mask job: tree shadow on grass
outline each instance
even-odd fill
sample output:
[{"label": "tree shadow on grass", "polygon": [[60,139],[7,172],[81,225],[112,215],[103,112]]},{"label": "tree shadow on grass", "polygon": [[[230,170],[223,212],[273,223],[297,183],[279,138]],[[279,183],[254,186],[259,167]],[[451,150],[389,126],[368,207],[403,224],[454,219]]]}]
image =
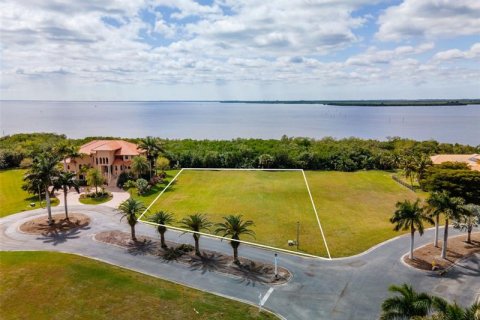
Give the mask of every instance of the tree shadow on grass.
[{"label": "tree shadow on grass", "polygon": [[201,270],[202,274],[205,274],[206,272],[219,271],[225,268],[228,262],[226,257],[216,253],[207,253],[203,252],[201,256],[191,256],[189,263],[191,264],[190,269],[193,270]]},{"label": "tree shadow on grass", "polygon": [[235,265],[234,267],[235,271],[235,275],[236,275],[242,278],[238,281],[241,283],[245,283],[248,287],[250,285],[254,287],[257,282],[266,283],[270,282],[273,272],[272,268],[264,265],[257,265],[255,262],[251,261],[247,264]]}]

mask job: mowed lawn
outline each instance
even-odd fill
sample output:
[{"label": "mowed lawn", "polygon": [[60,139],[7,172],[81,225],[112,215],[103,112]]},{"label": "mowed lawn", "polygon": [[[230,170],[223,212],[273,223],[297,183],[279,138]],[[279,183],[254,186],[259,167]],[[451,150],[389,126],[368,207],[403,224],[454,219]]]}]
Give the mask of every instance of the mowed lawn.
[{"label": "mowed lawn", "polygon": [[[23,169],[13,169],[9,170],[0,170],[0,217],[1,217],[27,210],[36,209],[41,207],[37,197],[33,196],[22,189],[24,173],[27,171]],[[52,199],[52,204],[57,206],[58,200],[56,199]],[[30,203],[35,203],[34,207],[30,207]],[[42,205],[45,206],[45,200],[43,199]]]},{"label": "mowed lawn", "polygon": [[245,220],[251,220],[256,224],[252,228],[256,234],[256,238],[244,237],[245,240],[295,251],[295,247],[288,247],[288,240],[296,240],[297,221],[300,221],[300,251],[322,256],[327,256],[326,251],[306,187],[302,173],[298,171],[202,171],[184,170],[176,180],[150,209],[150,214],[158,210],[163,210],[172,212],[177,220],[194,213],[205,213],[211,221],[215,223],[222,222],[222,217],[232,214],[241,214]]},{"label": "mowed lawn", "polygon": [[332,257],[339,257],[352,255],[360,253],[381,242],[401,234],[392,230],[393,226],[389,221],[395,209],[396,201],[402,201],[406,199],[412,200],[425,197],[424,193],[418,194],[400,185],[391,178],[391,173],[380,171],[361,171],[350,173],[345,172],[307,171],[306,175],[309,183]]},{"label": "mowed lawn", "polygon": [[258,308],[138,273],[82,257],[68,254],[48,252],[0,252],[0,306],[2,319],[173,319],[277,319],[272,315],[264,312],[259,314]]}]

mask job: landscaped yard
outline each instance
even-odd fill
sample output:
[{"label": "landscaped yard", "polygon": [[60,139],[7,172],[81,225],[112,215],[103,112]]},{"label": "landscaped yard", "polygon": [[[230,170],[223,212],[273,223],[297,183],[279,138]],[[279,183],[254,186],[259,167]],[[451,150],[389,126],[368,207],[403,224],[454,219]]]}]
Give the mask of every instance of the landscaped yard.
[{"label": "landscaped yard", "polygon": [[95,198],[89,197],[80,197],[79,200],[80,203],[88,205],[96,205],[104,203],[110,201],[112,198],[112,196],[104,196]]},{"label": "landscaped yard", "polygon": [[[150,213],[160,210],[173,211],[177,220],[195,212],[206,213],[211,221],[220,222],[223,216],[230,214],[242,214],[244,218],[255,221],[256,239],[244,238],[259,243],[292,250],[297,250],[287,245],[287,240],[296,240],[296,222],[300,220],[300,250],[305,252],[322,256],[327,256],[319,229],[301,172],[289,171],[276,172],[256,171],[196,171],[184,170],[177,180],[151,208]],[[395,209],[395,202],[407,199],[413,200],[421,196],[400,185],[391,178],[391,173],[380,171],[361,171],[352,173],[324,171],[307,171],[306,174],[332,257],[338,257],[356,254],[366,250],[376,244],[400,234],[394,231],[389,219]],[[148,197],[154,199],[156,194]]]},{"label": "landscaped yard", "polygon": [[[37,196],[33,196],[22,189],[23,181],[23,177],[26,171],[22,169],[13,169],[9,170],[0,170],[0,217],[6,216],[17,212],[45,207],[45,199],[43,199],[41,206]],[[52,205],[58,205],[58,201],[55,197],[52,201]],[[31,207],[30,203],[35,203],[35,206]]]},{"label": "landscaped yard", "polygon": [[266,313],[258,314],[258,308],[138,273],[112,266],[104,263],[73,255],[49,252],[0,252],[0,307],[2,311],[1,319],[63,319],[67,318],[90,319],[275,319],[273,315]]}]

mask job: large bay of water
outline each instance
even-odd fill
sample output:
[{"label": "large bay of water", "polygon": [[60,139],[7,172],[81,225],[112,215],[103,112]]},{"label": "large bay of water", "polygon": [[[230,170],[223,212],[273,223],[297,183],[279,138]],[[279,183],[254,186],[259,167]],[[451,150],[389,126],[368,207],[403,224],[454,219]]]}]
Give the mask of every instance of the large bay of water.
[{"label": "large bay of water", "polygon": [[443,142],[458,143],[476,145],[480,145],[480,105],[461,106],[397,107],[330,106],[307,104],[303,105],[285,104],[230,104],[215,102],[81,102],[39,101],[0,101],[0,123],[2,135],[35,132],[53,132],[65,134],[72,138],[93,136],[143,137],[149,135],[167,138],[217,139],[250,138],[279,138],[283,135],[319,138],[329,136],[337,138],[350,137],[371,138],[383,140],[388,137],[397,136],[422,140],[433,139]]}]

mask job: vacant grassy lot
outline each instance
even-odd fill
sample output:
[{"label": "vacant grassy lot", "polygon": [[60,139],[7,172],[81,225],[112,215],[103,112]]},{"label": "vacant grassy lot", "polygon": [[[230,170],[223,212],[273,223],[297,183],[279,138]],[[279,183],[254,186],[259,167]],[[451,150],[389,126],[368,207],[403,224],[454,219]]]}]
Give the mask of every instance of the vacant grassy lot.
[{"label": "vacant grassy lot", "polygon": [[2,319],[65,319],[69,318],[82,319],[275,319],[273,315],[264,313],[259,314],[257,308],[193,289],[82,257],[67,254],[47,252],[0,252],[0,306]]},{"label": "vacant grassy lot", "polygon": [[245,240],[287,249],[295,250],[295,247],[288,247],[287,241],[296,239],[297,221],[300,221],[300,250],[317,255],[326,256],[326,252],[302,174],[298,171],[269,172],[265,171],[198,171],[184,170],[175,182],[150,209],[151,214],[157,210],[164,210],[172,212],[178,220],[189,214],[198,213],[206,213],[212,222],[221,222],[223,217],[230,214],[241,214],[245,220],[253,220],[256,225],[252,228],[256,233],[256,239],[245,236]]},{"label": "vacant grassy lot", "polygon": [[[26,171],[22,169],[14,169],[10,170],[0,170],[0,217],[26,210],[36,209],[41,207],[37,197],[34,197],[30,194],[24,191],[21,187],[23,184],[23,177]],[[57,206],[58,200],[56,199],[52,199],[52,204]],[[34,207],[30,207],[30,203],[35,203]],[[45,206],[44,200],[41,205]]]},{"label": "vacant grassy lot", "polygon": [[[194,171],[186,170],[179,177],[177,182],[171,186],[151,209],[150,213],[160,209],[173,212],[178,220],[186,215],[197,212],[206,213],[212,222],[219,222],[226,214],[242,214],[244,218],[255,221],[256,242],[295,251],[295,247],[287,247],[287,240],[296,238],[296,222],[300,220],[300,250],[305,252],[322,256],[327,256],[318,226],[301,173],[297,172],[231,171]],[[332,257],[339,257],[353,255],[364,251],[376,244],[400,234],[394,231],[389,219],[395,209],[395,202],[407,199],[414,200],[425,195],[415,193],[395,182],[391,177],[391,173],[380,171],[362,171],[351,173],[341,172],[307,171],[306,174]],[[157,193],[148,197],[154,199]]]},{"label": "vacant grassy lot", "polygon": [[353,255],[361,252],[383,241],[400,234],[393,231],[393,227],[389,220],[395,209],[395,202],[407,199],[413,200],[424,195],[415,193],[395,182],[391,177],[391,173],[380,171],[362,171],[350,173],[342,172],[308,171],[306,174],[326,237],[331,254],[336,257]]}]

